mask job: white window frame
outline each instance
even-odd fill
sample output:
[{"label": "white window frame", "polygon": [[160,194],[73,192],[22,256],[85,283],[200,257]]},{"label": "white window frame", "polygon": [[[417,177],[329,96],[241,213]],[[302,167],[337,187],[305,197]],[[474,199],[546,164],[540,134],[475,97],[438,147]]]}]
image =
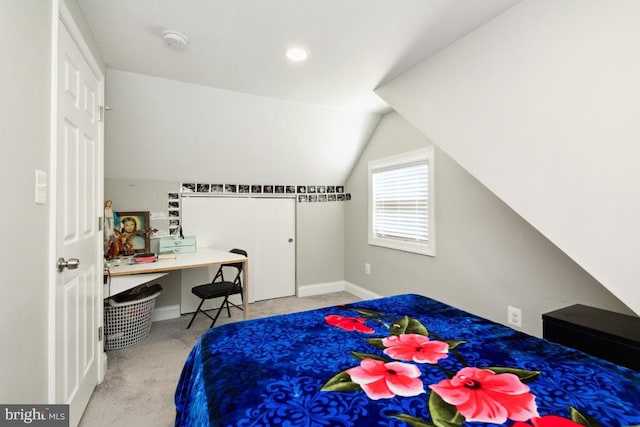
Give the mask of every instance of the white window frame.
[{"label": "white window frame", "polygon": [[[383,247],[430,256],[435,256],[436,252],[435,213],[435,190],[434,173],[435,163],[433,146],[418,150],[404,153],[377,160],[369,161],[368,166],[368,244]],[[376,172],[391,168],[397,168],[423,162],[427,162],[427,187],[428,192],[427,207],[427,212],[428,242],[422,242],[397,239],[379,236],[374,234],[373,226],[374,218],[373,176]]]}]

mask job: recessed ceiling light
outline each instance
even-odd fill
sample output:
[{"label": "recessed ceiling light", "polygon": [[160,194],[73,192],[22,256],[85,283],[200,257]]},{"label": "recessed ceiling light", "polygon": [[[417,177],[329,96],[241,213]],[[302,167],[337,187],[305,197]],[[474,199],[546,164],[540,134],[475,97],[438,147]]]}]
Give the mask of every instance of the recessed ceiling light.
[{"label": "recessed ceiling light", "polygon": [[297,62],[301,62],[306,60],[308,56],[308,52],[304,49],[299,47],[294,47],[287,49],[286,56],[290,61]]}]

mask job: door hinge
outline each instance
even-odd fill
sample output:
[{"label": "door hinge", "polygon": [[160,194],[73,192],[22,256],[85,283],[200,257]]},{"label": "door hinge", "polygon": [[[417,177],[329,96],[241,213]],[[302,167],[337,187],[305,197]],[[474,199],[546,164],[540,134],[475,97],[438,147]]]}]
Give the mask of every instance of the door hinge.
[{"label": "door hinge", "polygon": [[112,111],[112,108],[103,106],[99,106],[98,115],[98,122],[103,122],[105,118],[105,111]]},{"label": "door hinge", "polygon": [[100,217],[98,217],[98,231],[102,231],[103,223],[103,219],[100,215]]},{"label": "door hinge", "polygon": [[98,329],[98,340],[100,343],[103,339],[103,328],[101,325]]}]

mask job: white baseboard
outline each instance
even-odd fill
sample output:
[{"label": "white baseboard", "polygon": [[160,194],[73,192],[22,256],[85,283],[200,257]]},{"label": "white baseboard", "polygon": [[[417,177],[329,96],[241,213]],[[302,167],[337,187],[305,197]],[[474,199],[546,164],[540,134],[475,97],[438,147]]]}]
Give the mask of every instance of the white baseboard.
[{"label": "white baseboard", "polygon": [[365,300],[372,299],[380,298],[383,296],[369,290],[356,285],[349,282],[345,282],[345,291],[348,292]]},{"label": "white baseboard", "polygon": [[101,355],[102,366],[102,370],[99,376],[98,380],[98,384],[101,384],[104,380],[108,367],[108,356],[106,352],[107,351],[103,351]]},{"label": "white baseboard", "polygon": [[304,297],[323,294],[336,292],[340,292],[345,290],[345,281],[338,281],[336,282],[320,283],[318,284],[304,285],[297,288],[297,297]]},{"label": "white baseboard", "polygon": [[303,297],[324,294],[328,293],[345,291],[350,293],[363,299],[371,299],[380,298],[381,296],[357,285],[344,281],[336,281],[338,282],[321,283],[317,284],[305,285],[298,287],[297,292],[297,297]]},{"label": "white baseboard", "polygon": [[152,322],[171,319],[180,318],[180,305],[169,305],[171,306],[155,307],[152,316]]}]

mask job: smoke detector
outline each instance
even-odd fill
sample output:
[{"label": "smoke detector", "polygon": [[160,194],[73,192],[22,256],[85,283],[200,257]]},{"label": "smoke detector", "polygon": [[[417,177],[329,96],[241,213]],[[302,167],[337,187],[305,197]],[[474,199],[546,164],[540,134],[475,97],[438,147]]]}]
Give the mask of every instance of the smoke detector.
[{"label": "smoke detector", "polygon": [[180,50],[185,49],[188,43],[188,38],[183,34],[179,32],[172,30],[165,30],[162,34],[164,40],[167,45],[175,49]]}]

